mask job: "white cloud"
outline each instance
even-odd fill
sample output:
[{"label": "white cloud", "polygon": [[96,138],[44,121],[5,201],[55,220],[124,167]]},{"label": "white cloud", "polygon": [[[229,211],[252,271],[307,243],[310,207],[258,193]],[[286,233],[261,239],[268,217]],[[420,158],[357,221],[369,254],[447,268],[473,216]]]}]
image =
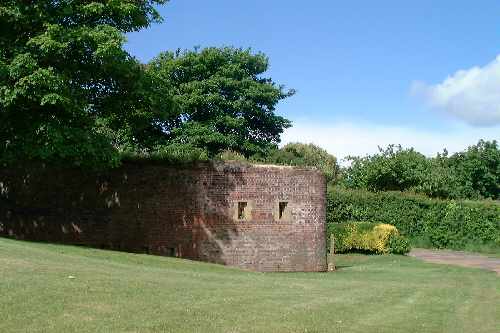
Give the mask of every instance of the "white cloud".
[{"label": "white cloud", "polygon": [[474,67],[470,69],[460,70],[448,77],[441,83],[432,86],[422,82],[414,82],[411,88],[412,94],[421,97],[432,107],[452,115],[472,125],[481,126],[490,126],[500,124],[500,54],[495,60],[483,67]]},{"label": "white cloud", "polygon": [[296,142],[313,143],[323,148],[341,160],[349,155],[360,156],[377,152],[378,146],[385,147],[390,144],[400,144],[404,147],[411,147],[428,156],[433,156],[445,148],[451,153],[464,150],[469,146],[475,144],[481,139],[498,141],[500,137],[500,127],[482,129],[465,126],[460,126],[447,131],[438,131],[421,130],[413,128],[365,124],[358,124],[345,122],[329,125],[300,120],[296,120],[291,128],[287,129],[282,137],[283,144],[290,142]]}]

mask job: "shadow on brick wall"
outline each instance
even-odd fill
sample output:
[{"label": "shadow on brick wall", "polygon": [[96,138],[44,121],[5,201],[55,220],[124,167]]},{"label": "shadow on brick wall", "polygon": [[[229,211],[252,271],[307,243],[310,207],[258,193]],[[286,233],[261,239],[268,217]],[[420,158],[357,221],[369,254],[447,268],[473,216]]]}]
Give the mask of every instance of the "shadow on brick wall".
[{"label": "shadow on brick wall", "polygon": [[0,170],[0,235],[17,239],[89,246],[99,248],[173,256],[226,264],[228,259],[227,254],[232,242],[238,235],[237,222],[233,220],[233,206],[228,200],[230,192],[245,182],[241,169],[236,166],[207,163],[181,168],[156,164],[138,163],[128,163],[117,169],[104,173],[90,173],[72,169],[53,168],[41,165],[24,168]]}]

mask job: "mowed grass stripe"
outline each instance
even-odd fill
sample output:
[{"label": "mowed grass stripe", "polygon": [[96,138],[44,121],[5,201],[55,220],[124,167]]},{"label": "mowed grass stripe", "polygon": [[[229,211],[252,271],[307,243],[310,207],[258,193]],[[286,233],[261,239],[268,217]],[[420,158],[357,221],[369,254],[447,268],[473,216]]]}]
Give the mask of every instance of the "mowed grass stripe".
[{"label": "mowed grass stripe", "polygon": [[267,332],[499,332],[500,280],[495,273],[481,270],[425,263],[412,258],[397,256],[339,255],[336,260],[340,270],[334,273],[255,273],[222,266],[179,259],[49,244],[23,242],[0,238],[0,296],[0,332]]}]

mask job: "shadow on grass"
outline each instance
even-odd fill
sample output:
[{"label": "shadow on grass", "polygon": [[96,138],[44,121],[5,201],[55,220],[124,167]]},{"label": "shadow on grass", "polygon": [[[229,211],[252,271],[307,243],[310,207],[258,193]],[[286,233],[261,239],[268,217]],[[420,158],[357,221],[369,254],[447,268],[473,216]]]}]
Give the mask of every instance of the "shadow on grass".
[{"label": "shadow on grass", "polygon": [[335,253],[341,255],[359,254],[364,255],[368,255],[372,256],[372,255],[376,256],[381,255],[373,251],[365,250],[353,249],[346,252],[341,252]]}]

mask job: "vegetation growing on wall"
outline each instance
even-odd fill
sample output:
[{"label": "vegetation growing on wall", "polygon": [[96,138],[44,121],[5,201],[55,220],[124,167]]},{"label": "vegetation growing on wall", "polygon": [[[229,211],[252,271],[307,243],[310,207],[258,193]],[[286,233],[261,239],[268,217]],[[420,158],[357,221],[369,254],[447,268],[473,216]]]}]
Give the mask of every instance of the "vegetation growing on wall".
[{"label": "vegetation growing on wall", "polygon": [[289,143],[282,147],[282,148],[271,151],[265,161],[269,163],[290,165],[299,166],[312,166],[316,167],[324,173],[328,182],[332,183],[337,181],[339,170],[336,158],[325,150],[313,144],[295,143]]}]

